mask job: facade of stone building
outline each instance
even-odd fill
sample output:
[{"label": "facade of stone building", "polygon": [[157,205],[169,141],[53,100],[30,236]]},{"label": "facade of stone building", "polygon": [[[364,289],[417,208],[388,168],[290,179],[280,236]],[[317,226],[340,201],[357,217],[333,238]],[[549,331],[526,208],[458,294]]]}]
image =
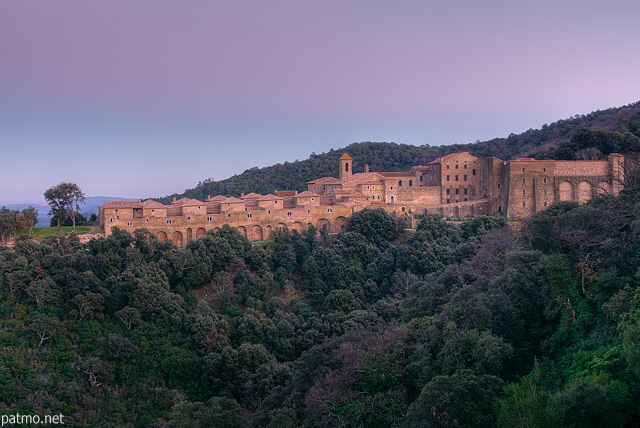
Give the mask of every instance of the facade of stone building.
[{"label": "facade of stone building", "polygon": [[113,226],[132,231],[139,228],[146,228],[160,240],[171,240],[180,247],[211,230],[216,230],[226,224],[236,227],[242,235],[253,241],[266,239],[275,228],[286,228],[301,232],[311,226],[330,232],[338,232],[349,216],[363,208],[382,208],[396,217],[405,216],[408,225],[414,225],[416,216],[427,211],[455,218],[489,215],[503,216],[509,219],[524,219],[559,201],[574,201],[584,203],[601,193],[617,196],[622,188],[624,156],[612,153],[605,160],[589,161],[559,161],[524,158],[506,161],[491,157],[478,158],[466,152],[445,155],[424,166],[416,166],[405,172],[371,172],[366,164],[363,172],[353,173],[353,158],[346,154],[340,157],[338,178],[324,177],[308,182],[308,191],[279,191],[266,195],[251,193],[240,197],[210,196],[205,201],[183,198],[166,205],[153,200],[139,201],[111,201],[100,206],[100,220],[108,236]]}]

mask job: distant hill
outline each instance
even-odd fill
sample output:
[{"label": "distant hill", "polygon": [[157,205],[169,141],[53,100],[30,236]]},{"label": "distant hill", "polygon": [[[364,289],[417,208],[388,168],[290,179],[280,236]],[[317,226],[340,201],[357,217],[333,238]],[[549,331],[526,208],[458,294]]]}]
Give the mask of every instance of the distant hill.
[{"label": "distant hill", "polygon": [[478,157],[493,156],[506,160],[522,157],[555,158],[566,157],[571,145],[566,144],[562,151],[555,150],[564,143],[569,143],[579,130],[586,128],[599,128],[607,132],[618,131],[624,135],[640,136],[640,101],[626,106],[597,111],[584,115],[578,115],[549,124],[545,124],[539,129],[530,129],[522,133],[475,143],[440,146],[417,146],[402,144],[379,142],[368,142],[356,143],[318,155],[313,152],[307,160],[284,163],[262,168],[255,167],[247,170],[242,173],[220,181],[206,180],[180,194],[175,194],[162,198],[155,198],[167,204],[174,197],[178,198],[185,197],[200,199],[219,194],[231,196],[240,196],[242,192],[272,193],[275,189],[282,190],[306,190],[306,182],[320,177],[336,175],[336,165],[338,158],[346,151],[354,158],[354,172],[361,172],[365,164],[369,164],[371,171],[397,171],[408,170],[411,166],[429,163],[438,157],[454,152],[468,151]]},{"label": "distant hill", "polygon": [[[49,205],[45,202],[34,204],[25,203],[11,204],[5,205],[8,209],[20,211],[28,206],[32,206],[38,210],[38,222],[36,227],[48,227],[50,223],[50,217],[47,215],[49,211]],[[81,204],[80,212],[84,215],[98,214],[98,208],[105,201],[128,199],[135,199],[133,198],[112,197],[106,196],[94,196],[90,197],[86,197],[85,203]],[[4,206],[1,203],[0,206]]]}]

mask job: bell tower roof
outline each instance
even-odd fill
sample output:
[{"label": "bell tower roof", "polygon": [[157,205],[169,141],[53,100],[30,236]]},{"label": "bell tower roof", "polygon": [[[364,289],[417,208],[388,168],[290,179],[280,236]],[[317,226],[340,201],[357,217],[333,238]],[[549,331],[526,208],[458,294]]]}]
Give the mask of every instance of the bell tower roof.
[{"label": "bell tower roof", "polygon": [[344,153],[340,159],[341,160],[352,160],[352,157],[346,153]]}]

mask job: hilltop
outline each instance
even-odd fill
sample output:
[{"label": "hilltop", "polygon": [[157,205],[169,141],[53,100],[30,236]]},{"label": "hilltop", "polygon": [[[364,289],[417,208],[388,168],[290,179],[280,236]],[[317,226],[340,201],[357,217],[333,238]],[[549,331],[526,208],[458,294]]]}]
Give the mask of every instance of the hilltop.
[{"label": "hilltop", "polygon": [[194,188],[185,190],[182,194],[176,194],[156,199],[167,204],[173,197],[179,198],[184,197],[203,199],[210,195],[218,195],[238,196],[243,192],[270,193],[276,190],[293,189],[301,191],[306,189],[306,182],[320,177],[335,175],[335,166],[338,159],[344,152],[348,152],[354,159],[354,171],[362,171],[364,164],[368,164],[372,171],[404,171],[415,165],[425,165],[438,157],[455,152],[467,151],[478,157],[493,156],[506,160],[522,157],[552,158],[566,156],[566,152],[558,153],[555,149],[570,141],[583,128],[599,128],[605,131],[640,136],[640,101],[626,106],[595,111],[588,114],[578,115],[549,124],[545,124],[539,129],[530,129],[522,133],[475,143],[437,146],[424,145],[420,146],[382,142],[366,142],[356,143],[321,154],[312,153],[308,159],[260,168],[256,167],[248,169],[242,173],[223,180],[215,181],[208,179],[201,182]]}]

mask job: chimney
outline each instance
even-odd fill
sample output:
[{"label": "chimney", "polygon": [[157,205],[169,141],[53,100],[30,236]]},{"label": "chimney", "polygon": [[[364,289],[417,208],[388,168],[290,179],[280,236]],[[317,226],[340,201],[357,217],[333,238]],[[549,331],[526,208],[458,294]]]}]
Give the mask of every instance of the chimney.
[{"label": "chimney", "polygon": [[175,202],[176,201],[176,197],[173,197],[173,202]]},{"label": "chimney", "polygon": [[365,173],[369,173],[369,166],[370,165],[366,164],[364,166],[364,171]]},{"label": "chimney", "polygon": [[241,194],[241,198],[243,198],[245,194],[244,193],[243,191]]}]

